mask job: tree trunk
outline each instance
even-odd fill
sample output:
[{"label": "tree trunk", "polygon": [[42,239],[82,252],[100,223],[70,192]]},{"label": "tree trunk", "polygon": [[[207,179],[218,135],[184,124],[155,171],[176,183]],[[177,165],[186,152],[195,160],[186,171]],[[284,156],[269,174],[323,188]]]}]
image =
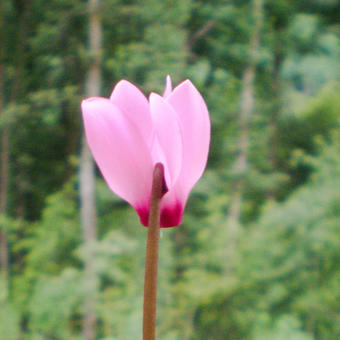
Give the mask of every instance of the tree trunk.
[{"label": "tree trunk", "polygon": [[[14,76],[11,82],[10,89],[9,102],[14,105],[23,102],[27,94],[27,79],[25,70],[26,64],[26,54],[27,40],[30,28],[30,16],[32,5],[32,0],[27,0],[23,1],[13,1],[13,15],[16,21],[16,30],[13,38],[15,41],[14,48],[11,52],[11,61],[9,61],[14,70]],[[14,168],[19,166],[20,170],[12,173],[15,184],[15,190],[13,193],[15,196],[15,217],[20,218],[27,218],[29,209],[27,205],[25,182],[27,182],[28,173],[26,167],[20,167],[20,161],[15,157],[12,162]],[[15,140],[15,129],[10,131],[10,138]]]},{"label": "tree trunk", "polygon": [[[0,185],[0,214],[6,215],[7,201],[8,185],[9,163],[9,154],[8,150],[9,138],[9,129],[6,125],[1,128],[1,152]],[[7,285],[8,277],[9,264],[8,255],[8,249],[7,234],[4,226],[0,226],[0,272],[4,278]],[[0,43],[0,118],[3,112],[4,102],[4,89],[3,85],[4,81],[4,49],[3,44]],[[3,41],[3,35],[4,37],[3,29],[4,25],[3,22],[4,18],[3,13],[3,4],[1,1],[0,8],[0,42]]]},{"label": "tree trunk", "polygon": [[[268,158],[270,166],[270,171],[275,172],[278,166],[277,161],[277,148],[278,146],[277,139],[278,119],[279,121],[281,103],[280,101],[281,95],[280,72],[284,57],[282,49],[283,42],[281,38],[281,32],[277,31],[276,34],[276,38],[274,48],[274,60],[272,74],[272,98],[273,104],[269,120],[269,141]],[[275,189],[268,190],[267,195],[266,195],[268,199],[275,199],[277,194]]]},{"label": "tree trunk", "polygon": [[229,242],[228,247],[228,263],[231,263],[234,251],[239,235],[241,227],[240,224],[240,217],[244,184],[246,174],[248,166],[249,125],[254,108],[254,83],[259,46],[260,34],[263,18],[263,0],[253,0],[252,16],[254,24],[251,32],[249,48],[249,59],[247,67],[245,69],[242,80],[242,86],[239,121],[240,131],[238,141],[238,155],[235,161],[234,170],[237,175],[238,179],[235,184],[234,188],[234,192],[227,220],[227,233]]},{"label": "tree trunk", "polygon": [[[80,191],[81,213],[81,220],[86,251],[85,264],[85,278],[84,282],[86,291],[85,312],[83,323],[83,335],[86,340],[91,340],[95,339],[96,333],[96,321],[95,308],[96,302],[97,280],[95,260],[95,244],[97,236],[95,196],[95,179],[94,164],[85,138],[83,135],[80,165]],[[88,73],[86,85],[86,96],[98,96],[100,91],[101,81],[101,74],[100,70],[101,58],[101,25],[100,18],[98,13],[100,0],[89,0],[88,4],[89,8],[89,52],[92,58],[90,67]]]},{"label": "tree trunk", "polygon": [[[9,145],[9,131],[8,127],[3,127],[1,133],[1,172],[0,179],[1,177],[0,196],[0,214],[6,215],[7,209],[8,177],[9,171],[9,151],[8,153]],[[8,281],[9,261],[8,254],[8,250],[7,233],[3,226],[0,226],[0,261],[1,265],[0,269],[3,276],[6,282]],[[0,95],[0,116],[2,112],[2,95]],[[2,80],[2,70],[0,65],[0,84]],[[1,85],[0,90],[1,92]]]}]

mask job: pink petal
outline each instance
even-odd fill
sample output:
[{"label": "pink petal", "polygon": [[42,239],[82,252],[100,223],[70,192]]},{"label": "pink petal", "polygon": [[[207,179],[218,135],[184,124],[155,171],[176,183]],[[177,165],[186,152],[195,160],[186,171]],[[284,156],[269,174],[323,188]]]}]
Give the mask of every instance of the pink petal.
[{"label": "pink petal", "polygon": [[153,154],[153,158],[154,164],[158,162],[162,162],[165,169],[165,177],[167,185],[170,191],[178,177],[182,166],[182,138],[177,116],[176,112],[173,109],[161,96],[155,93],[152,93],[149,98],[151,114],[156,133],[156,137],[160,147]]},{"label": "pink petal", "polygon": [[141,91],[134,85],[126,80],[120,80],[116,85],[111,95],[110,100],[129,118],[131,122],[134,122],[136,126],[149,146],[151,145],[153,137],[152,134],[152,122],[150,114],[149,104],[147,99]]},{"label": "pink petal", "polygon": [[205,168],[208,156],[210,137],[210,122],[208,110],[204,101],[200,94],[190,81],[186,80],[174,89],[172,93],[166,100],[176,112],[182,129],[182,150],[183,154],[181,170],[177,180],[173,188],[164,196],[162,204],[162,213],[163,225],[175,223],[179,224],[181,220],[183,211],[191,189],[201,176]]},{"label": "pink petal", "polygon": [[90,98],[82,102],[82,109],[86,136],[89,146],[101,172],[109,187],[118,195],[130,203],[141,215],[145,209],[148,209],[151,186],[153,166],[151,156],[145,141],[140,132],[132,122],[109,99],[101,98]]},{"label": "pink petal", "polygon": [[164,98],[168,97],[171,93],[172,91],[172,84],[170,75],[167,75],[166,80],[166,85],[165,90],[163,94],[163,98]]}]

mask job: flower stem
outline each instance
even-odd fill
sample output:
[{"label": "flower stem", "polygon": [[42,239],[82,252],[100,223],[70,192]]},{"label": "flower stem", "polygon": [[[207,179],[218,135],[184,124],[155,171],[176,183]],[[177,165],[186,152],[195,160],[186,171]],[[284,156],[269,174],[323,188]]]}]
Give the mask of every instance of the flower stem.
[{"label": "flower stem", "polygon": [[154,168],[149,217],[148,224],[148,230],[146,250],[145,269],[144,292],[143,321],[143,340],[156,340],[156,309],[157,287],[158,252],[159,244],[160,220],[160,207],[161,199],[164,193],[164,169],[162,163],[157,163]]}]

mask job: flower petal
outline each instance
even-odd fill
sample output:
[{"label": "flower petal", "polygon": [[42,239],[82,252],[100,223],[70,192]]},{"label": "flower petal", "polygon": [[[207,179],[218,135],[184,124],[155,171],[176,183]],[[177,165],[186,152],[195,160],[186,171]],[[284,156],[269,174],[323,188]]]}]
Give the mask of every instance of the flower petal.
[{"label": "flower petal", "polygon": [[140,131],[143,137],[149,146],[151,145],[153,137],[152,134],[152,122],[150,114],[149,104],[147,99],[141,91],[134,85],[126,80],[121,80],[116,84],[110,97],[110,100],[129,118],[131,122],[134,122],[136,126]]},{"label": "flower petal", "polygon": [[111,190],[127,201],[139,212],[148,208],[151,188],[153,166],[150,153],[144,139],[134,124],[109,99],[101,98],[89,98],[81,103],[86,136],[90,148],[98,166]]},{"label": "flower petal", "polygon": [[[155,93],[151,93],[149,100],[152,119],[155,128],[157,141],[159,144],[162,154],[157,152],[153,153],[153,160],[155,165],[158,161],[164,163],[166,183],[169,189],[174,185],[181,170],[182,162],[182,137],[176,112],[172,108],[161,96]],[[162,159],[164,154],[165,161]]]},{"label": "flower petal", "polygon": [[191,189],[201,176],[205,168],[208,156],[210,137],[210,122],[208,110],[204,101],[200,94],[190,81],[186,80],[174,89],[170,96],[166,100],[173,108],[176,112],[182,129],[182,164],[180,173],[175,184],[163,198],[161,206],[161,227],[170,227],[179,225],[181,222],[186,203]]},{"label": "flower petal", "polygon": [[189,193],[193,186],[201,176],[206,166],[208,155],[210,139],[210,122],[208,110],[202,97],[193,84],[188,79],[175,88],[171,94],[166,100],[170,104],[177,114],[182,129],[183,151],[182,168],[176,184],[182,188],[183,193]]},{"label": "flower petal", "polygon": [[171,94],[172,90],[172,83],[170,75],[167,75],[166,80],[166,84],[165,89],[163,94],[163,98],[165,98],[169,96]]}]

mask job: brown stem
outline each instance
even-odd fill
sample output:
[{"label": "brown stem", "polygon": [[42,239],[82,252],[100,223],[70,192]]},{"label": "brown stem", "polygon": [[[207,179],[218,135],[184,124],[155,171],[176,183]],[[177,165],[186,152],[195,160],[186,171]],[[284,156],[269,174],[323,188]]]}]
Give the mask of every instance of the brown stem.
[{"label": "brown stem", "polygon": [[162,163],[157,163],[154,168],[150,207],[148,226],[148,230],[146,250],[145,269],[144,292],[143,321],[143,340],[156,340],[156,309],[157,287],[158,252],[159,243],[160,221],[160,207],[161,199],[164,193],[164,169]]}]

